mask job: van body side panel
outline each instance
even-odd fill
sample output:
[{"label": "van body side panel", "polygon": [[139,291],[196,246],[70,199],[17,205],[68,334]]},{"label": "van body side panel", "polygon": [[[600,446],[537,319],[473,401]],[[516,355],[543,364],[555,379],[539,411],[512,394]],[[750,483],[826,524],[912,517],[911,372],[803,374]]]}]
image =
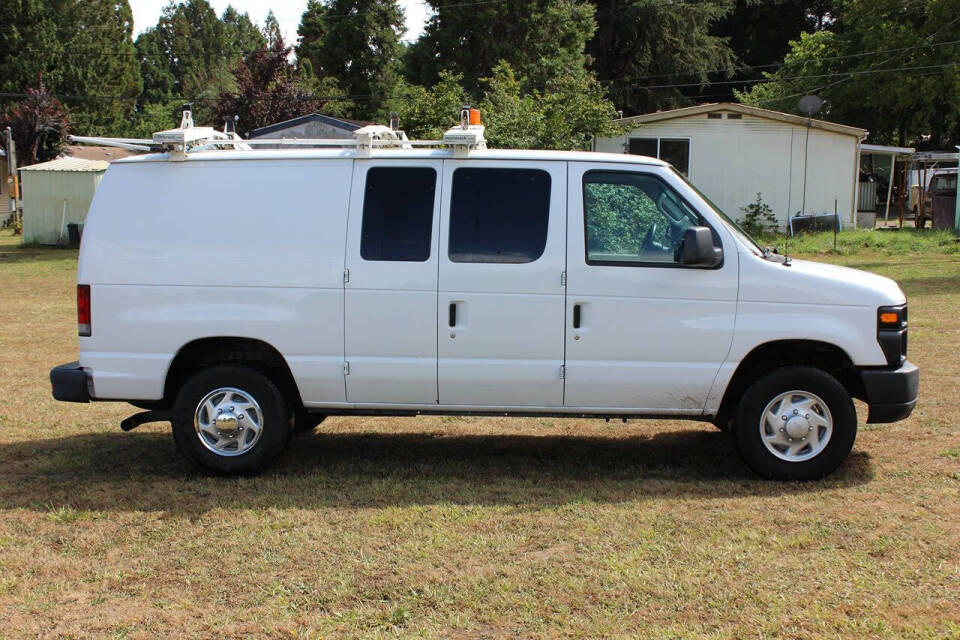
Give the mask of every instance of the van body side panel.
[{"label": "van body side panel", "polygon": [[347,212],[352,159],[271,161],[163,162],[115,164],[107,171],[87,219],[77,281],[92,286],[93,336],[80,339],[80,363],[92,369],[96,396],[105,399],[159,399],[169,362],[185,343],[203,337],[230,336],[263,340],[285,356],[305,401],[344,401],[343,372],[343,267]]},{"label": "van body side panel", "polygon": [[[697,203],[687,187],[663,168],[629,167],[613,164],[571,162],[569,181],[568,264],[565,405],[571,407],[621,407],[649,413],[701,411],[716,376],[730,349],[736,319],[739,269],[735,243],[720,223],[711,220],[706,211],[699,211],[721,238],[725,255],[722,267],[714,269],[687,268],[680,266],[606,265],[586,263],[583,177],[589,171],[633,171],[655,175],[691,203]],[[573,328],[574,306],[579,305],[580,329]]]},{"label": "van body side panel", "polygon": [[[349,363],[349,374],[345,377],[348,403],[396,403],[437,404],[437,261],[442,160],[398,160],[392,161],[356,160],[346,253],[346,264],[349,274],[345,295],[346,359]],[[367,180],[369,170],[390,171],[406,169],[432,170],[436,176],[430,228],[429,254],[425,260],[415,259],[367,259],[361,254],[365,195],[379,184]],[[367,230],[367,241],[378,230]],[[389,210],[388,215],[403,215],[395,210]],[[403,200],[403,194],[396,194],[396,200]]]},{"label": "van body side panel", "polygon": [[[887,366],[887,359],[877,340],[877,307],[883,304],[894,305],[903,304],[906,300],[895,283],[875,275],[850,269],[793,259],[790,266],[765,260],[748,252],[740,252],[741,286],[736,331],[729,355],[718,375],[705,407],[705,412],[712,413],[718,410],[726,389],[740,362],[757,347],[776,341],[805,340],[827,343],[844,351],[855,366]],[[858,301],[874,301],[870,304],[858,304]]]},{"label": "van body side panel", "polygon": [[[445,160],[440,238],[439,302],[436,320],[438,327],[438,380],[440,405],[478,407],[563,407],[563,382],[560,371],[563,364],[564,294],[562,275],[565,268],[566,162],[521,161],[499,162],[468,160]],[[549,207],[546,237],[542,254],[534,260],[520,263],[458,262],[450,258],[451,197],[456,170],[473,168],[545,171],[549,176]]]}]

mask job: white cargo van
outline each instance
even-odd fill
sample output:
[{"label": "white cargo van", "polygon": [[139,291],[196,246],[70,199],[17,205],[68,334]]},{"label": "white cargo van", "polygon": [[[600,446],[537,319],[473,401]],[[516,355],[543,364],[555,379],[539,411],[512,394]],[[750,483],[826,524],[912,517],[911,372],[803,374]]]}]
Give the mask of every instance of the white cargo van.
[{"label": "white cargo van", "polygon": [[870,273],[774,255],[758,245],[666,163],[645,157],[574,152],[485,150],[481,128],[466,121],[437,146],[362,134],[358,143],[337,149],[243,150],[246,145],[185,139],[165,152],[115,161],[102,179],[86,223],[78,266],[79,361],[52,369],[53,397],[67,401],[125,401],[147,410],[123,422],[125,431],[147,421],[171,420],[176,444],[191,462],[206,470],[231,473],[260,470],[283,451],[293,430],[313,428],[326,416],[445,414],[695,419],[729,430],[743,461],[764,477],[805,479],[820,477],[836,468],[850,452],[858,427],[852,397],[868,403],[867,422],[892,422],[909,416],[917,400],[918,369],[906,360],[908,306],[896,282]]}]

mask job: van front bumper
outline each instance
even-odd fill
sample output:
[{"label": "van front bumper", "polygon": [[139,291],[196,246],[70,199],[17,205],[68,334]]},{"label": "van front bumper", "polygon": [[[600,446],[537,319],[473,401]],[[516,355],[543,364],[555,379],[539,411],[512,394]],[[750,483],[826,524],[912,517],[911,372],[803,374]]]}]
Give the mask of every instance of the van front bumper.
[{"label": "van front bumper", "polygon": [[52,395],[56,400],[70,402],[86,403],[91,401],[90,384],[92,380],[90,374],[75,361],[55,367],[50,371],[50,380],[52,387]]},{"label": "van front bumper", "polygon": [[919,379],[919,369],[909,361],[905,361],[898,369],[876,368],[866,368],[859,370],[869,408],[867,423],[889,423],[904,419],[911,414],[917,402]]}]

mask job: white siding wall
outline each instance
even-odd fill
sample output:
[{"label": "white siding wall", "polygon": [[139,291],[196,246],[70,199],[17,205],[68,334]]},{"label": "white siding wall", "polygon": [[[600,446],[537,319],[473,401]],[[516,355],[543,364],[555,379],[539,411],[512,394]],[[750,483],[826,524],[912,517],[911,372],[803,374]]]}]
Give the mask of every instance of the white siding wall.
[{"label": "white siding wall", "polygon": [[[36,171],[21,171],[23,186],[24,243],[56,244],[61,234],[64,200],[67,201],[66,224],[84,222],[96,189],[103,175],[103,171]],[[67,238],[66,225],[63,225],[63,239]]]},{"label": "white siding wall", "polygon": [[[742,119],[709,119],[706,113],[642,125],[627,136],[619,138],[597,138],[595,151],[625,153],[627,137],[662,137],[691,138],[689,179],[729,216],[740,219],[744,213],[739,208],[755,201],[758,191],[784,226],[788,215],[801,211],[803,188],[804,148],[807,127],[743,114]],[[856,137],[812,128],[810,132],[809,159],[807,170],[806,213],[834,212],[834,197],[844,225],[853,223],[855,170],[858,141]]]}]

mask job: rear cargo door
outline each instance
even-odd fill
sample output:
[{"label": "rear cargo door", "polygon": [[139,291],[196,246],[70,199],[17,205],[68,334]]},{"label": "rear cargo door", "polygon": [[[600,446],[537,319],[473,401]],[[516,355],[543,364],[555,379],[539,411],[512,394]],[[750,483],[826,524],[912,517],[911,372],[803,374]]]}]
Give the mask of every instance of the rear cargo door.
[{"label": "rear cargo door", "polygon": [[437,403],[437,326],[438,234],[442,161],[425,160],[385,161],[372,159],[355,162],[348,228],[345,267],[345,374],[347,402],[365,405],[386,403],[420,405]]}]

